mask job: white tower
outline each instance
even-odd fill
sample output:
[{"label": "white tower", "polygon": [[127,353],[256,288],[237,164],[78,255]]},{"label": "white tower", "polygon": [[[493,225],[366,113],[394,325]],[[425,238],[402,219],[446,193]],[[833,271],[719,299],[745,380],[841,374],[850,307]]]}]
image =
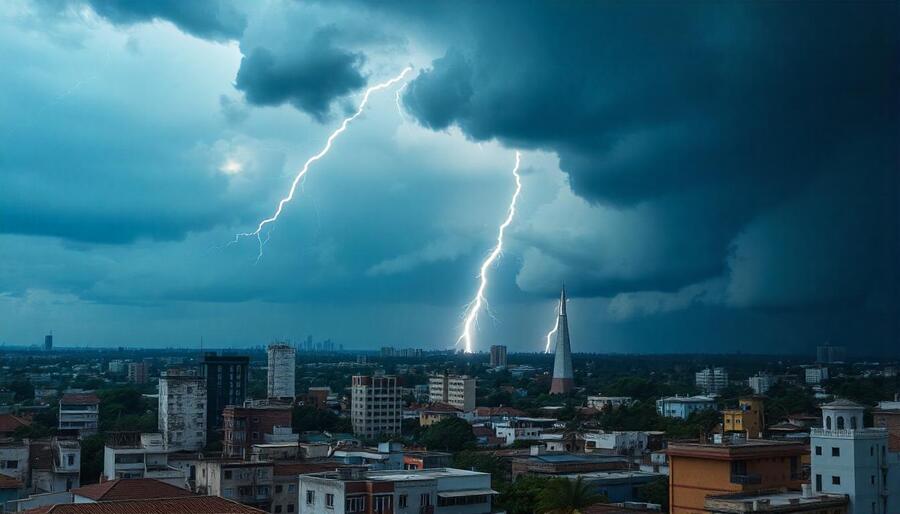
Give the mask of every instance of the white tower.
[{"label": "white tower", "polygon": [[296,352],[294,348],[287,344],[279,344],[270,344],[267,351],[268,362],[267,389],[267,396],[270,398],[288,398],[293,399],[295,396],[295,382]]}]

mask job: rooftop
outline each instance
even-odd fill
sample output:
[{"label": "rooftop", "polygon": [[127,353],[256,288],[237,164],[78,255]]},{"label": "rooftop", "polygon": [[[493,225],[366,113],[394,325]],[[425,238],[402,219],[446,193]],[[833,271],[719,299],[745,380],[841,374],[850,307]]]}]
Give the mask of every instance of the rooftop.
[{"label": "rooftop", "polygon": [[91,405],[98,404],[101,402],[95,393],[69,393],[62,396],[60,403],[70,405]]},{"label": "rooftop", "polygon": [[768,512],[798,512],[798,506],[816,507],[815,509],[836,506],[846,506],[849,500],[845,495],[815,493],[805,496],[799,491],[781,490],[758,491],[754,492],[707,496],[705,504],[706,508],[717,512],[738,513],[763,511]]},{"label": "rooftop", "polygon": [[2,414],[0,417],[0,432],[12,432],[21,427],[26,427],[31,425],[31,421],[22,417],[11,414]]},{"label": "rooftop", "polygon": [[721,443],[671,442],[668,446],[666,453],[671,456],[721,459],[744,458],[762,458],[778,456],[809,454],[808,446],[801,442],[759,439],[742,439],[740,440],[726,440]]},{"label": "rooftop", "polygon": [[98,501],[131,500],[166,498],[171,498],[187,496],[196,496],[191,491],[151,478],[140,478],[136,479],[118,479],[72,489],[71,493]]},{"label": "rooftop", "polygon": [[24,511],[24,514],[261,514],[265,511],[247,506],[217,496],[193,496],[191,497],[171,498],[143,500],[111,501],[107,502],[91,503],[50,505]]}]

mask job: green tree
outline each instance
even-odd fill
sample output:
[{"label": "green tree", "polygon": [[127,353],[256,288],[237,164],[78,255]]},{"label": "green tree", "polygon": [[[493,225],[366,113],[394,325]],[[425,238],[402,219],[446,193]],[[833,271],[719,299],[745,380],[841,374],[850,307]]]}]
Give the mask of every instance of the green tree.
[{"label": "green tree", "polygon": [[542,477],[527,475],[523,475],[513,482],[502,485],[499,489],[500,494],[495,505],[501,510],[506,510],[508,514],[533,514],[535,511],[535,506],[542,494],[545,486],[549,479]]},{"label": "green tree", "polygon": [[473,470],[491,474],[493,484],[497,485],[501,483],[505,480],[505,471],[499,459],[490,453],[470,450],[465,450],[454,454],[453,461],[454,468]]},{"label": "green tree", "polygon": [[428,427],[424,432],[421,438],[423,444],[430,450],[437,450],[453,452],[458,452],[474,445],[476,439],[469,423],[462,419],[457,417],[451,417],[443,420]]},{"label": "green tree", "polygon": [[638,487],[636,496],[639,501],[658,504],[662,506],[661,512],[669,512],[668,504],[669,500],[668,481],[668,477],[662,477],[658,479]]},{"label": "green tree", "polygon": [[606,497],[595,492],[590,485],[579,476],[575,481],[564,478],[551,479],[544,487],[537,505],[537,512],[541,514],[577,514],[587,507],[605,501]]},{"label": "green tree", "polygon": [[340,417],[331,411],[323,409],[318,409],[308,406],[294,406],[292,414],[292,425],[295,431],[299,432],[308,431],[348,432],[353,431],[349,419]]},{"label": "green tree", "polygon": [[84,485],[98,482],[100,474],[103,470],[104,444],[104,435],[98,434],[81,439],[81,483]]}]

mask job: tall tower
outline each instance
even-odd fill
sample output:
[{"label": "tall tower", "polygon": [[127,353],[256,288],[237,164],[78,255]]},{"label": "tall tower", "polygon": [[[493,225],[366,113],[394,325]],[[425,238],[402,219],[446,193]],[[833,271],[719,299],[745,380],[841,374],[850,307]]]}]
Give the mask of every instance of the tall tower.
[{"label": "tall tower", "polygon": [[573,368],[572,363],[566,309],[566,294],[564,286],[561,293],[556,338],[556,344],[554,364],[550,394],[569,394],[574,388]]},{"label": "tall tower", "polygon": [[268,398],[289,398],[293,399],[295,395],[295,381],[296,353],[294,348],[287,344],[283,344],[275,343],[268,346],[267,352],[268,362],[267,388]]}]

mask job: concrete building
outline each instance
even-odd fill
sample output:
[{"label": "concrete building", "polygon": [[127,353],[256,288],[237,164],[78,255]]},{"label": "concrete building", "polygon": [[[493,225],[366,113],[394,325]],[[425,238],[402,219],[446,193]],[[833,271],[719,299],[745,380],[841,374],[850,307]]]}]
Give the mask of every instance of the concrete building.
[{"label": "concrete building", "polygon": [[567,452],[559,453],[544,452],[540,446],[532,446],[529,456],[512,458],[511,475],[514,480],[523,474],[527,474],[551,477],[568,474],[576,474],[603,471],[623,470],[629,466],[629,459],[625,456],[572,453]]},{"label": "concrete building", "polygon": [[353,376],[351,390],[351,421],[354,434],[367,439],[374,439],[383,434],[390,435],[399,434],[401,429],[401,416],[402,412],[400,388],[396,376],[382,375],[373,376]]},{"label": "concrete building", "polygon": [[723,432],[732,432],[744,434],[747,438],[754,439],[762,438],[766,427],[764,404],[764,398],[757,396],[747,398],[740,398],[738,409],[727,409],[723,411]]},{"label": "concrete building", "polygon": [[449,375],[444,374],[433,376],[429,378],[429,401],[433,403],[442,403],[450,405],[464,411],[470,411],[475,408],[476,396],[476,379],[473,377]]},{"label": "concrete building", "polygon": [[207,400],[206,379],[183,370],[172,369],[162,373],[159,382],[159,392],[158,427],[163,438],[164,445],[169,449],[194,451],[202,449],[206,444]]},{"label": "concrete building", "polygon": [[748,386],[758,395],[764,395],[774,385],[775,381],[772,376],[762,372],[748,379]]},{"label": "concrete building", "polygon": [[166,448],[164,444],[162,435],[158,433],[119,433],[110,435],[104,447],[104,466],[103,475],[107,481],[124,478],[154,478],[178,486],[183,486],[186,478],[183,471],[169,464],[169,455],[174,452]]},{"label": "concrete building", "polygon": [[61,435],[74,435],[80,438],[96,434],[98,429],[100,399],[93,393],[74,393],[63,395],[59,401],[59,407],[58,428]]},{"label": "concrete building", "polygon": [[4,475],[10,477],[24,483],[28,481],[29,477],[29,446],[24,442],[7,439],[0,441],[0,475]]},{"label": "concrete building", "polygon": [[758,512],[791,514],[796,513],[819,514],[847,514],[849,505],[848,498],[843,495],[829,495],[818,493],[812,493],[805,483],[802,491],[793,491],[784,489],[710,496],[706,498],[705,505],[706,511],[712,514],[738,514]]},{"label": "concrete building", "polygon": [[538,441],[544,431],[553,427],[557,420],[553,418],[516,417],[497,422],[493,424],[496,437],[504,440],[506,445],[511,445],[518,441]]},{"label": "concrete building", "polygon": [[249,357],[245,356],[225,355],[220,356],[209,352],[204,354],[201,364],[201,375],[206,379],[207,401],[207,441],[218,440],[221,435],[223,410],[228,405],[242,405],[247,397],[247,384],[249,377]]},{"label": "concrete building", "polygon": [[458,417],[462,414],[462,411],[456,407],[445,403],[433,403],[419,410],[419,425],[423,427],[430,426],[443,420]]},{"label": "concrete building", "polygon": [[708,396],[677,396],[658,399],[656,405],[658,414],[662,416],[686,419],[693,413],[698,411],[716,408],[716,399]]},{"label": "concrete building", "polygon": [[829,344],[817,346],[817,357],[816,362],[823,364],[840,363],[845,361],[846,355],[846,347],[842,346],[834,346]]},{"label": "concrete building", "polygon": [[127,366],[127,378],[130,383],[139,384],[145,384],[147,381],[147,365],[143,362],[130,362]]},{"label": "concrete building", "polygon": [[492,345],[490,348],[490,366],[495,368],[500,367],[504,368],[508,366],[507,355],[507,347],[504,345]]},{"label": "concrete building", "polygon": [[256,462],[223,458],[219,459],[193,459],[190,464],[193,473],[189,482],[192,486],[193,491],[199,494],[217,496],[267,511],[272,507],[274,476],[272,462]]},{"label": "concrete building", "polygon": [[328,401],[331,394],[330,387],[324,386],[326,387],[309,387],[307,393],[302,398],[303,404],[320,410],[328,407]]},{"label": "concrete building", "polygon": [[119,359],[109,360],[108,369],[109,373],[119,375],[126,375],[128,367],[128,362]]},{"label": "concrete building", "polygon": [[29,447],[30,483],[32,491],[43,493],[55,493],[67,491],[80,485],[81,453],[80,444],[77,440],[54,438],[31,441]]},{"label": "concrete building", "polygon": [[669,501],[671,514],[692,514],[705,511],[706,496],[736,493],[745,493],[780,488],[799,489],[804,479],[801,460],[809,451],[804,443],[737,438],[720,444],[708,443],[669,443],[667,451],[669,459]]},{"label": "concrete building", "polygon": [[296,350],[288,344],[270,344],[267,350],[268,369],[267,378],[267,394],[269,398],[286,398],[293,399],[295,395]]},{"label": "concrete building", "polygon": [[587,396],[587,407],[599,410],[615,409],[625,405],[631,405],[633,401],[632,397],[622,396],[617,397],[605,396]]},{"label": "concrete building", "polygon": [[433,514],[487,514],[492,512],[492,497],[498,493],[491,489],[490,474],[450,468],[394,471],[365,471],[357,467],[329,472],[304,475],[299,476],[299,513],[304,514],[331,512],[336,514],[353,513]]},{"label": "concrete building", "polygon": [[551,383],[550,394],[570,394],[574,389],[574,378],[570,343],[566,309],[566,294],[564,286],[561,292],[558,316],[555,353],[553,371]]},{"label": "concrete building", "polygon": [[575,480],[579,478],[592,489],[594,493],[604,495],[610,503],[617,502],[629,502],[638,500],[637,492],[640,487],[665,477],[663,474],[629,470],[618,470],[614,471],[599,471],[562,475],[562,479]]},{"label": "concrete building", "polygon": [[829,369],[826,367],[815,367],[813,368],[806,368],[805,373],[805,382],[808,384],[819,384],[824,381],[828,380],[829,376]]},{"label": "concrete building", "polygon": [[640,455],[649,445],[649,436],[648,432],[642,431],[610,431],[608,432],[601,431],[597,432],[585,432],[582,436],[584,440],[584,450],[586,453],[601,452],[612,452],[622,455]]},{"label": "concrete building", "polygon": [[707,368],[701,371],[695,373],[695,383],[697,387],[707,394],[717,393],[728,386],[728,373],[723,367],[716,367],[714,368]]},{"label": "concrete building", "polygon": [[50,334],[44,336],[44,351],[51,351],[53,348],[53,336],[51,332]]},{"label": "concrete building", "polygon": [[900,405],[896,405],[898,402],[881,402],[877,408],[873,411],[873,427],[886,429],[888,433],[888,447],[889,451],[897,452],[900,451]]},{"label": "concrete building", "polygon": [[290,402],[281,403],[274,400],[250,400],[239,406],[228,405],[223,412],[223,454],[228,457],[244,457],[248,455],[253,444],[268,442],[284,442],[274,440],[273,436],[278,434],[278,427],[286,427],[288,433],[292,434],[291,427],[292,406]]},{"label": "concrete building", "polygon": [[864,407],[851,401],[840,399],[822,406],[823,421],[821,428],[813,428],[810,432],[810,446],[812,450],[811,478],[814,491],[835,494],[847,494],[851,504],[848,512],[858,514],[888,514],[900,512],[900,454],[888,451],[888,431],[882,428],[865,428],[863,424]]}]

